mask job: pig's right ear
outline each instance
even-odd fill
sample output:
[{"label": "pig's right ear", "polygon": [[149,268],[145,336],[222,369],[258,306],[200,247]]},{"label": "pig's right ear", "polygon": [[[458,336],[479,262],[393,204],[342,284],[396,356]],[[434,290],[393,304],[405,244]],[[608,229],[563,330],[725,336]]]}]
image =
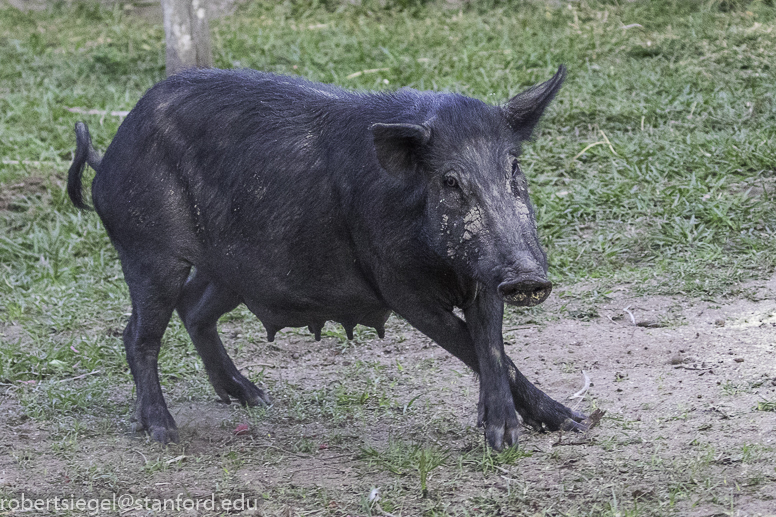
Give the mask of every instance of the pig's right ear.
[{"label": "pig's right ear", "polygon": [[526,140],[530,139],[535,128],[545,110],[558,92],[564,81],[566,74],[566,67],[561,65],[553,78],[539,85],[533,87],[515,96],[506,104],[505,109],[508,122],[520,140]]},{"label": "pig's right ear", "polygon": [[431,132],[429,128],[414,124],[389,124],[375,123],[370,128],[373,134],[375,151],[380,165],[388,172],[396,176],[400,176],[414,169],[419,161],[419,157],[423,147],[430,140]]}]

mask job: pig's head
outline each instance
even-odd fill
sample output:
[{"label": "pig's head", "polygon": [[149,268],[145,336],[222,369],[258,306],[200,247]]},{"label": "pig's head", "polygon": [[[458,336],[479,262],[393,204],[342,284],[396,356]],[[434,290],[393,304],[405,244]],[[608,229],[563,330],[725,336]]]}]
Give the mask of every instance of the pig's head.
[{"label": "pig's head", "polygon": [[519,306],[532,306],[541,303],[549,296],[552,286],[547,277],[546,255],[538,240],[534,211],[529,198],[526,179],[518,163],[522,142],[530,138],[542,114],[561,86],[565,76],[565,68],[561,67],[552,79],[515,96],[503,106],[491,106],[476,100],[457,95],[442,95],[430,119],[421,124],[374,124],[372,128],[378,160],[386,171],[407,181],[418,180],[424,191],[425,206],[422,226],[425,239],[434,251],[457,271],[473,278],[488,288],[496,291],[506,303]]}]

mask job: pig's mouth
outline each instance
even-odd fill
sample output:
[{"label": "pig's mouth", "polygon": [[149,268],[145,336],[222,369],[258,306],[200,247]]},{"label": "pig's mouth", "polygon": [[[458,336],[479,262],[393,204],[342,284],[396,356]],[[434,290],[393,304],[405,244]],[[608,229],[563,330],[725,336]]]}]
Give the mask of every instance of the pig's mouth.
[{"label": "pig's mouth", "polygon": [[552,288],[552,284],[548,280],[534,277],[528,277],[503,282],[498,287],[498,291],[505,303],[515,306],[521,306],[528,307],[537,305],[545,301],[551,292]]}]

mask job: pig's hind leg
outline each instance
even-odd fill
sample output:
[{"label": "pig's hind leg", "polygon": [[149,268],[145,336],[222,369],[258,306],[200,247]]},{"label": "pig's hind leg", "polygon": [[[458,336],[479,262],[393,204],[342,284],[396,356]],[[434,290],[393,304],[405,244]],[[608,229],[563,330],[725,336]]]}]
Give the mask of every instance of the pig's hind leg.
[{"label": "pig's hind leg", "polygon": [[132,301],[132,313],[123,335],[127,358],[136,386],[135,414],[131,418],[133,431],[146,430],[154,440],[164,443],[178,441],[178,432],[175,422],[166,405],[159,380],[158,359],[162,338],[190,268],[188,264],[182,263],[166,264],[167,268],[161,269],[156,262],[146,260],[142,253],[127,253],[117,244]]},{"label": "pig's hind leg", "polygon": [[227,404],[231,401],[230,397],[237,399],[241,404],[253,406],[272,404],[269,396],[239,372],[225,349],[217,331],[217,323],[220,316],[236,308],[241,302],[240,296],[196,270],[187,281],[176,308],[203,362],[210,381],[220,399]]}]

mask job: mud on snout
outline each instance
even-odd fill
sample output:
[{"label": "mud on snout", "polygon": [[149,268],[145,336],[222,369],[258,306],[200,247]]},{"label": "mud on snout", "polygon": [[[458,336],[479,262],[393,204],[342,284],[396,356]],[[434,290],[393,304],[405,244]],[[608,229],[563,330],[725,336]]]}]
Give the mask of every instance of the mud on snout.
[{"label": "mud on snout", "polygon": [[552,283],[544,277],[530,275],[520,277],[504,281],[498,285],[498,292],[506,304],[516,306],[529,307],[538,305],[546,300],[552,291]]}]

